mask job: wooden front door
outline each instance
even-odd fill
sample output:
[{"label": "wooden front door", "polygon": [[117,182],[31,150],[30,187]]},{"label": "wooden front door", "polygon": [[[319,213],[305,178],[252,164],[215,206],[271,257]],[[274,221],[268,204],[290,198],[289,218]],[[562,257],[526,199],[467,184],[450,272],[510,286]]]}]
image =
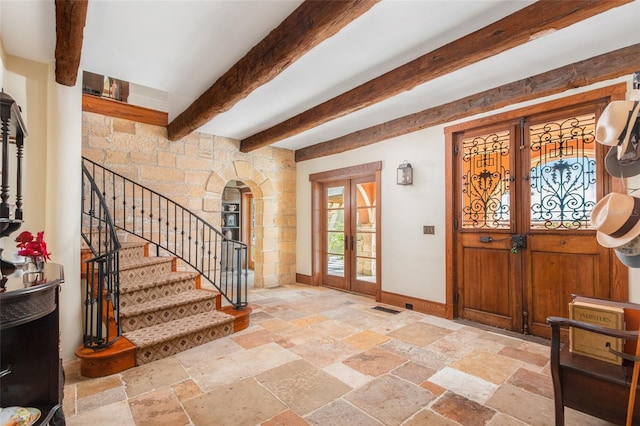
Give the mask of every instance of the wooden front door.
[{"label": "wooden front door", "polygon": [[376,182],[375,175],[323,183],[324,228],[323,251],[324,285],[375,296],[377,289],[377,229]]},{"label": "wooden front door", "polygon": [[607,103],[598,102],[550,113],[543,113],[459,132],[454,135],[455,192],[455,290],[458,317],[505,329],[546,337],[551,337],[546,321],[547,316],[568,316],[568,305],[572,293],[603,298],[614,298],[610,277],[611,259],[609,251],[598,245],[590,221],[590,214],[596,202],[604,193],[602,182],[606,177],[602,160],[606,151],[594,138],[596,118]]}]

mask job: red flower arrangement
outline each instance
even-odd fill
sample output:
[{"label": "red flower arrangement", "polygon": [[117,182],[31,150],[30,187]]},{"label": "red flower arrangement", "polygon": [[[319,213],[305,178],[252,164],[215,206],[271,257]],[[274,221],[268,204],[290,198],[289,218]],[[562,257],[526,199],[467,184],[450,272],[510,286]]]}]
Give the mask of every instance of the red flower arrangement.
[{"label": "red flower arrangement", "polygon": [[20,249],[17,253],[18,255],[31,257],[42,256],[45,261],[50,260],[50,252],[47,251],[47,247],[43,237],[45,231],[38,232],[36,238],[28,231],[24,231],[18,235],[18,236],[14,241],[18,243],[16,247]]}]

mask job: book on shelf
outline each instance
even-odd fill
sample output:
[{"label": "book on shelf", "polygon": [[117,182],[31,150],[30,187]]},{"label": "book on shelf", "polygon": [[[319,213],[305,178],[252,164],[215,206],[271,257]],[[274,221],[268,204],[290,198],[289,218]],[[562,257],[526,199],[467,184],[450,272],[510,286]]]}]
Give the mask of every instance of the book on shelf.
[{"label": "book on shelf", "polygon": [[[577,295],[573,295],[574,300],[578,302],[589,303],[620,308],[624,309],[624,325],[626,330],[636,331],[640,329],[640,304],[631,302],[610,300]],[[631,355],[635,355],[637,340],[627,339],[624,344],[624,352]]]},{"label": "book on shelf", "polygon": [[[602,335],[573,327],[569,327],[569,347],[571,352],[619,365],[622,363],[622,358],[610,352],[609,347],[619,352],[623,352],[623,339]],[[624,317],[624,308],[617,306],[612,306],[595,302],[590,302],[574,299],[569,305],[570,318],[576,320],[590,323],[604,327],[614,329],[623,330],[625,326]]]}]

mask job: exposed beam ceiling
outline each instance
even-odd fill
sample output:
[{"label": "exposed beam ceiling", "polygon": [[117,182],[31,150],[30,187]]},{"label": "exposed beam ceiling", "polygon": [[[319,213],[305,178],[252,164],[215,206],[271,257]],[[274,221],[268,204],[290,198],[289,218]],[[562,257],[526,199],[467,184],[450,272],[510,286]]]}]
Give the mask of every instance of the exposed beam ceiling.
[{"label": "exposed beam ceiling", "polygon": [[240,151],[247,152],[269,145],[285,138],[362,109],[414,88],[419,85],[525,43],[538,36],[563,28],[633,0],[601,1],[581,0],[553,2],[553,7],[546,1],[537,2],[479,30],[458,39],[374,79],[274,126],[242,140]]},{"label": "exposed beam ceiling", "polygon": [[[76,84],[79,55],[80,69],[131,82],[129,103],[165,112],[169,122],[168,131],[173,138],[195,131],[239,140],[243,152],[267,145],[296,151],[298,161],[344,151],[445,122],[515,104],[542,94],[545,87],[561,92],[607,75],[606,67],[617,64],[618,81],[635,65],[636,51],[625,59],[611,56],[640,44],[640,0],[587,1],[583,0],[535,0],[323,1],[283,0],[205,1],[40,1],[0,0],[0,29],[7,70],[15,65],[14,56],[46,64],[56,62],[56,79],[65,84]],[[560,75],[566,71],[576,72],[581,66],[594,68],[579,75]]]},{"label": "exposed beam ceiling", "polygon": [[87,12],[88,0],[55,0],[56,27],[55,66],[55,77],[57,83],[68,86],[75,86],[81,57],[83,41],[83,36]]},{"label": "exposed beam ceiling", "polygon": [[271,80],[296,60],[370,9],[379,0],[339,1],[324,2],[308,0],[301,5],[264,39],[254,47],[239,61],[234,65],[192,104],[168,125],[168,136],[171,141],[183,138],[209,121],[216,115],[227,110],[257,88]]},{"label": "exposed beam ceiling", "polygon": [[640,43],[631,46],[556,69],[479,93],[445,104],[374,126],[328,141],[300,149],[295,151],[295,162],[303,161],[343,152],[386,140],[407,133],[442,124],[491,110],[584,86],[640,71]]}]

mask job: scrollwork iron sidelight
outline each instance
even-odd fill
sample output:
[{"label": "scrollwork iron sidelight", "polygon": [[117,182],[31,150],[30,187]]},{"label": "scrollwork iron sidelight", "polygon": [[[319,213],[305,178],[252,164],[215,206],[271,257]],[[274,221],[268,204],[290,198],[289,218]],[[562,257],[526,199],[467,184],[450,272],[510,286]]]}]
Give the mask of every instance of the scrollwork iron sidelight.
[{"label": "scrollwork iron sidelight", "polygon": [[529,130],[531,213],[530,225],[532,229],[576,230],[589,228],[590,215],[596,201],[596,168],[594,131],[595,125],[595,114],[581,116],[530,126]]},{"label": "scrollwork iron sidelight", "polygon": [[470,138],[462,140],[462,166],[463,170],[462,183],[462,195],[463,199],[462,216],[462,222],[463,228],[509,229],[510,225],[510,184],[511,180],[510,159],[510,139],[509,130],[485,135]]}]

